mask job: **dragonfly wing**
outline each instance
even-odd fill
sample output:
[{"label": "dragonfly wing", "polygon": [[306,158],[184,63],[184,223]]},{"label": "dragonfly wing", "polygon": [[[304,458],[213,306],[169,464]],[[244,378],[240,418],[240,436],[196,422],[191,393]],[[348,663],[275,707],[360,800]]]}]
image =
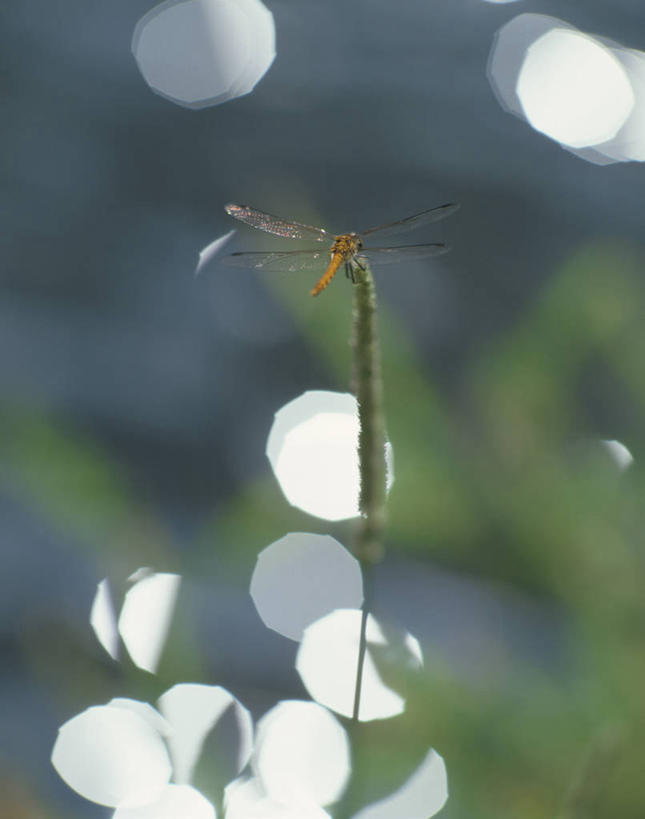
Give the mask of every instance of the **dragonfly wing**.
[{"label": "dragonfly wing", "polygon": [[329,242],[333,241],[333,236],[323,229],[283,219],[246,206],[229,204],[224,207],[229,215],[253,227],[284,238],[297,239],[306,239]]},{"label": "dragonfly wing", "polygon": [[283,272],[288,271],[292,272],[296,271],[320,268],[327,263],[329,255],[328,251],[309,251],[259,252],[240,252],[221,257],[220,261],[226,265]]},{"label": "dragonfly wing", "polygon": [[366,248],[360,251],[358,258],[364,257],[371,263],[377,264],[402,263],[434,257],[448,252],[450,248],[446,245],[442,243],[435,243],[431,244],[424,244],[393,247],[371,248]]},{"label": "dragonfly wing", "polygon": [[455,203],[450,203],[428,210],[427,210],[399,221],[378,226],[359,233],[360,236],[364,236],[377,233],[384,237],[398,234],[412,230],[438,221],[445,218],[458,210],[459,205]]}]

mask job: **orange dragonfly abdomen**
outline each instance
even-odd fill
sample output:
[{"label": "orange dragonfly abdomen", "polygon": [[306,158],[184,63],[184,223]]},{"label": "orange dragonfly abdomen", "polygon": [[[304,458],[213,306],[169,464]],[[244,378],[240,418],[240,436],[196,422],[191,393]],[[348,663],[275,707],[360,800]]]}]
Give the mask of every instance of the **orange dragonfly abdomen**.
[{"label": "orange dragonfly abdomen", "polygon": [[341,265],[351,261],[362,246],[362,242],[358,236],[351,234],[345,234],[336,237],[333,245],[331,249],[331,260],[325,272],[311,291],[311,296],[316,296],[326,288],[336,274]]},{"label": "orange dragonfly abdomen", "polygon": [[332,255],[332,259],[325,272],[311,291],[311,296],[316,296],[326,288],[333,278],[341,265],[344,261],[343,255],[337,252]]}]

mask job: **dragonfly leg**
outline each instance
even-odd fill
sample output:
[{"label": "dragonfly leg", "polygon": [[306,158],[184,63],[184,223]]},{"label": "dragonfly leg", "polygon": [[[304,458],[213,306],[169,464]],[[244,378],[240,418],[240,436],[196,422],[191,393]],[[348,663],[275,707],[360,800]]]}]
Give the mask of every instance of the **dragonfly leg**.
[{"label": "dragonfly leg", "polygon": [[358,280],[357,279],[355,273],[356,269],[357,269],[364,273],[366,272],[365,266],[359,261],[358,257],[354,256],[347,264],[348,269],[349,267],[349,276],[353,284],[356,284]]}]

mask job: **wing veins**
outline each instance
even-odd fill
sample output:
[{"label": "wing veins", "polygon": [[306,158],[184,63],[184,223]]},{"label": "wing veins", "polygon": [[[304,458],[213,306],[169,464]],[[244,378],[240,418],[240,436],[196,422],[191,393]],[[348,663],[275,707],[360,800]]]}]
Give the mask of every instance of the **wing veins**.
[{"label": "wing veins", "polygon": [[245,206],[229,204],[224,207],[229,215],[255,228],[283,238],[296,239],[310,239],[321,242],[326,241],[332,241],[333,237],[324,229],[285,219]]},{"label": "wing veins", "polygon": [[449,251],[451,248],[443,243],[428,243],[426,244],[420,244],[403,246],[381,247],[368,247],[364,248],[357,254],[359,257],[364,256],[371,262],[378,264],[383,264],[410,261],[416,259],[424,259],[441,255]]},{"label": "wing veins", "polygon": [[392,235],[413,230],[428,224],[434,223],[451,215],[458,210],[459,205],[455,203],[448,203],[443,205],[430,209],[394,222],[388,223],[359,232],[359,236],[366,236],[377,232],[383,235]]},{"label": "wing veins", "polygon": [[300,270],[305,270],[325,266],[327,253],[322,250],[294,250],[292,251],[255,252],[237,252],[220,258],[221,262],[229,266],[237,266],[255,269],[261,269],[292,272]]}]

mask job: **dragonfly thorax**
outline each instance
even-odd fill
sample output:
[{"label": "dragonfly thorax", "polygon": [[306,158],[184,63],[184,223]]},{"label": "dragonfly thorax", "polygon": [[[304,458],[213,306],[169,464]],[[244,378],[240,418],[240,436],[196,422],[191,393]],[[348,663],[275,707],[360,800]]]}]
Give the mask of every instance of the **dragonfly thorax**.
[{"label": "dragonfly thorax", "polygon": [[355,233],[349,233],[336,236],[330,252],[333,258],[338,253],[343,259],[347,260],[354,256],[362,247],[362,241],[359,235]]}]

